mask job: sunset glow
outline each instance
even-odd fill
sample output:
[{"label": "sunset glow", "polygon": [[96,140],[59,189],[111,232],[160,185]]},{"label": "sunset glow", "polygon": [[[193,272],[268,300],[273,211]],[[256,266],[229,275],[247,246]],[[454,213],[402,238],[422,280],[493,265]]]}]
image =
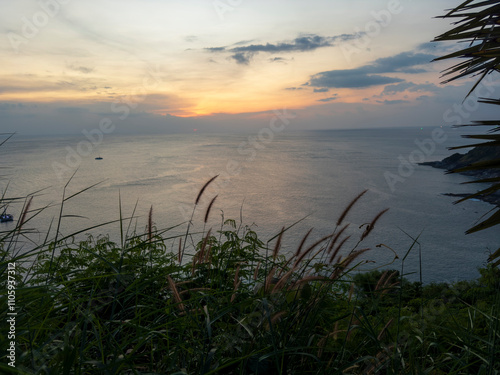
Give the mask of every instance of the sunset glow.
[{"label": "sunset glow", "polygon": [[[201,0],[182,2],[152,0],[140,3],[131,1],[86,2],[55,0],[18,2],[3,2],[1,52],[5,58],[0,69],[2,80],[0,95],[1,114],[10,122],[3,122],[9,131],[29,131],[33,125],[21,118],[43,114],[64,130],[65,113],[78,112],[83,116],[73,119],[81,129],[90,126],[90,118],[97,118],[104,113],[119,116],[126,111],[144,117],[143,122],[168,116],[172,121],[176,118],[213,119],[221,114],[238,115],[245,121],[256,117],[251,115],[282,108],[294,109],[310,120],[317,113],[332,113],[338,121],[351,105],[359,105],[366,114],[376,107],[386,106],[387,113],[399,106],[416,111],[429,98],[440,96],[443,89],[439,84],[439,64],[429,64],[443,50],[428,42],[448,26],[433,19],[451,5],[452,1],[430,2],[377,1],[339,2],[318,1],[314,3],[277,1],[239,1],[231,5]],[[321,128],[329,125],[325,122],[315,125]]]}]

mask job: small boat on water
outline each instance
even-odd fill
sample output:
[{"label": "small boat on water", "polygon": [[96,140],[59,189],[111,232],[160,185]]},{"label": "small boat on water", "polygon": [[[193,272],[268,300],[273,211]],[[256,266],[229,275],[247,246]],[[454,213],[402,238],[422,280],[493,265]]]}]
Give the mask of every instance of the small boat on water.
[{"label": "small boat on water", "polygon": [[94,159],[96,160],[103,160],[103,159],[99,154],[99,156]]},{"label": "small boat on water", "polygon": [[0,222],[6,222],[13,221],[13,215],[9,214],[5,214],[5,213],[1,215],[0,216]]}]

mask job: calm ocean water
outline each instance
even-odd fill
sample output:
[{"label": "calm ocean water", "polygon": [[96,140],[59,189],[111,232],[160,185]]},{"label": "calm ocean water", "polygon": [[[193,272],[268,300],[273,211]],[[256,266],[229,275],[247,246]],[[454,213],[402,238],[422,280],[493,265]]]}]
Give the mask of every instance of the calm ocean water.
[{"label": "calm ocean water", "polygon": [[[469,279],[478,276],[477,267],[484,265],[489,252],[497,249],[500,241],[498,228],[467,236],[463,233],[493,207],[485,202],[467,202],[453,206],[454,199],[441,194],[449,192],[459,193],[474,191],[478,187],[459,185],[470,179],[459,175],[445,175],[442,170],[416,165],[404,170],[401,160],[420,156],[416,142],[431,138],[432,128],[417,129],[340,130],[334,131],[286,132],[275,134],[272,141],[250,143],[257,135],[226,135],[201,133],[151,136],[106,136],[101,144],[85,157],[68,156],[86,137],[27,138],[16,136],[0,148],[3,177],[0,181],[0,189],[10,196],[23,196],[42,189],[33,202],[34,207],[51,206],[29,223],[29,227],[39,229],[41,241],[52,219],[58,215],[64,187],[78,166],[77,172],[67,187],[66,197],[93,184],[98,185],[66,202],[63,214],[84,216],[63,218],[61,232],[66,235],[88,227],[119,218],[119,196],[121,196],[123,216],[131,216],[136,205],[132,226],[144,231],[150,206],[154,209],[153,220],[159,229],[170,227],[188,220],[199,188],[213,175],[220,175],[206,192],[194,221],[194,231],[202,230],[205,207],[212,197],[219,194],[211,213],[210,226],[216,227],[220,224],[222,211],[225,218],[239,219],[242,214],[244,224],[253,225],[264,241],[274,236],[281,228],[308,217],[285,234],[285,251],[294,251],[302,236],[313,226],[316,239],[334,229],[335,222],[343,209],[361,190],[370,189],[347,216],[353,240],[345,249],[350,249],[359,237],[361,225],[370,221],[382,209],[389,208],[363,246],[374,247],[366,258],[376,262],[365,264],[364,268],[382,267],[393,259],[393,253],[385,248],[375,248],[380,243],[390,246],[402,259],[417,236],[419,241],[406,260],[405,269],[409,272],[418,272],[418,250],[422,253],[423,282]],[[444,129],[447,140],[436,147],[424,160],[438,160],[451,154],[446,147],[463,143],[456,130]],[[93,233],[109,233],[115,241],[120,236],[117,224],[97,229]],[[18,218],[22,205],[12,205],[8,210]],[[176,234],[185,231],[185,225],[170,232]],[[0,231],[15,224],[3,223]],[[393,178],[391,187],[387,180],[388,172]],[[391,267],[401,267],[400,261],[396,261]],[[104,160],[94,160],[100,154]]]}]

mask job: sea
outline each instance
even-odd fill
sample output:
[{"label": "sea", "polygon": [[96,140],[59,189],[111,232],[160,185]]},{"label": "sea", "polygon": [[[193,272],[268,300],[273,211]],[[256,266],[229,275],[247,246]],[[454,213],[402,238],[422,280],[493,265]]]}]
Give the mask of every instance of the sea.
[{"label": "sea", "polygon": [[[357,268],[364,270],[388,268],[402,270],[410,280],[421,280],[425,283],[474,279],[479,275],[478,268],[486,265],[488,256],[500,246],[500,229],[494,228],[466,236],[465,232],[494,209],[493,205],[477,200],[454,204],[457,199],[443,194],[475,192],[483,186],[468,183],[472,178],[417,164],[424,161],[440,160],[452,154],[448,147],[467,144],[461,137],[464,131],[447,127],[424,127],[420,128],[402,128],[267,132],[221,134],[196,131],[186,134],[127,135],[108,134],[95,137],[92,144],[85,135],[40,137],[15,135],[0,147],[0,191],[6,197],[34,197],[30,207],[30,220],[24,225],[32,231],[29,240],[35,243],[44,241],[48,231],[53,238],[60,217],[60,237],[78,233],[76,239],[107,234],[113,241],[120,242],[120,226],[118,222],[122,217],[124,231],[145,233],[151,208],[154,226],[167,238],[184,234],[194,209],[190,230],[195,241],[210,228],[216,233],[226,219],[234,219],[238,226],[247,226],[257,232],[262,241],[272,248],[277,234],[285,227],[281,254],[293,253],[308,230],[313,228],[308,244],[334,231],[339,215],[361,191],[368,190],[346,215],[345,223],[351,223],[346,233],[352,236],[344,245],[343,252],[370,247]],[[388,208],[366,239],[359,243],[360,236],[376,215]],[[8,211],[18,220],[26,199],[9,204]],[[202,186],[213,176],[218,176],[206,189],[195,208],[195,201]],[[166,239],[168,249],[175,251],[179,239]],[[0,232],[15,227],[14,223],[0,223]],[[216,195],[206,224],[204,221],[208,206]]]}]

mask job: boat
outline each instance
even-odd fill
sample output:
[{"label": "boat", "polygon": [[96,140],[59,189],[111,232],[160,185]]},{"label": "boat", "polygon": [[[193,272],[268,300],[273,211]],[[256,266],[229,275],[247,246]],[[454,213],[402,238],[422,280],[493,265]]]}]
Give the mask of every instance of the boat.
[{"label": "boat", "polygon": [[6,222],[13,221],[13,215],[9,214],[5,214],[5,213],[1,215],[0,216],[0,222]]},{"label": "boat", "polygon": [[103,159],[99,154],[99,156],[94,159],[96,160],[103,160]]}]

